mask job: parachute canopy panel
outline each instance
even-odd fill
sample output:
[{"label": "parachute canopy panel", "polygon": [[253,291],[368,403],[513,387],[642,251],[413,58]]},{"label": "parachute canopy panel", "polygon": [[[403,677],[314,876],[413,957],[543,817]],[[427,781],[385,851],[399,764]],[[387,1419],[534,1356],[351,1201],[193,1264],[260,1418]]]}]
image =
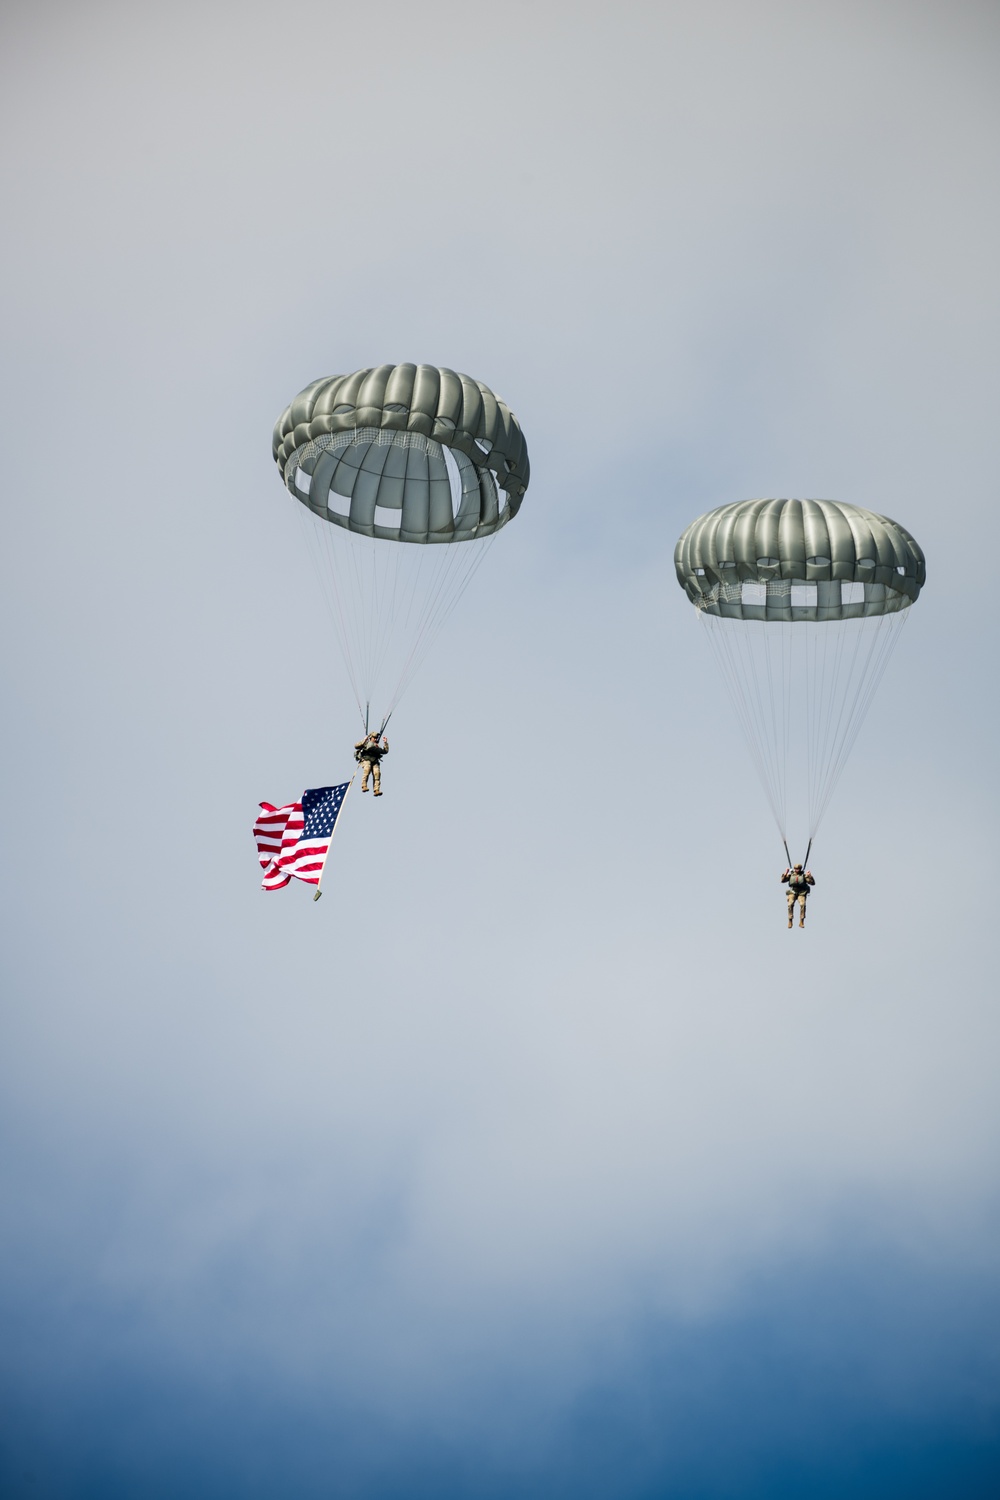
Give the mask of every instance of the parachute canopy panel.
[{"label": "parachute canopy panel", "polygon": [[384,365],[315,381],[303,390],[280,417],[273,432],[273,453],[288,489],[319,518],[367,537],[415,543],[466,541],[491,536],[517,513],[529,481],[528,449],[516,418],[485,384],[451,370],[425,365]]},{"label": "parachute canopy panel", "polygon": [[827,500],[755,499],[722,506],[692,522],[677,543],[674,560],[678,581],[698,610],[723,618],[775,621],[829,621],[884,615],[901,611],[917,599],[926,577],[924,554],[914,539],[899,523],[859,507]]}]

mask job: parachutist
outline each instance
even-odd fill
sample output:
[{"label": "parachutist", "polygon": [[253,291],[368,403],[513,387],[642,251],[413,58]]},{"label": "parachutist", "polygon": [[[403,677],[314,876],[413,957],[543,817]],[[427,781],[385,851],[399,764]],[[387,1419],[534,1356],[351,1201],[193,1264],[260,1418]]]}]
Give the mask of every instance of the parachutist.
[{"label": "parachutist", "polygon": [[368,733],[367,705],[379,703],[379,735],[479,566],[493,536],[517,516],[529,484],[530,468],[524,434],[507,404],[482,382],[448,368],[404,363],[380,365],[313,381],[292,400],[274,427],[272,451],[285,487],[294,499],[324,589],[353,693]]},{"label": "parachutist", "polygon": [[901,524],[858,506],[830,500],[759,498],[724,505],[691,522],[674,549],[677,580],[697,611],[729,691],[782,840],[790,826],[816,835],[899,632],[925,584],[926,562],[919,544]]},{"label": "parachutist", "polygon": [[795,904],[797,900],[800,908],[799,928],[805,928],[806,903],[810,888],[816,884],[814,878],[809,870],[804,870],[801,863],[797,863],[791,868],[786,868],[781,877],[781,882],[788,884],[787,898],[788,908],[788,928],[792,929]]},{"label": "parachutist", "polygon": [[354,748],[355,758],[362,768],[362,792],[368,792],[369,775],[372,779],[374,796],[382,796],[380,784],[380,763],[383,756],[388,753],[388,741],[384,734],[380,738],[377,733],[369,733],[363,739],[356,743]]}]

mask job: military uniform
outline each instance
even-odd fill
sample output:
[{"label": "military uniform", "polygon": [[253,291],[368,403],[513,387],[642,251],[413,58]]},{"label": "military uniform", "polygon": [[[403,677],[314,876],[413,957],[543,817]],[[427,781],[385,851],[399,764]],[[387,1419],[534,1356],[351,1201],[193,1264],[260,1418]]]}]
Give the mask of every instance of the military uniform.
[{"label": "military uniform", "polygon": [[382,758],[388,751],[388,742],[384,735],[380,741],[378,734],[370,734],[355,744],[355,758],[359,762],[362,772],[362,792],[367,792],[369,777],[372,779],[374,796],[382,795],[380,785],[380,763]]},{"label": "military uniform", "polygon": [[800,910],[800,928],[805,926],[806,905],[809,889],[816,883],[810,872],[799,869],[786,869],[781,878],[782,883],[787,883],[788,923],[790,929],[793,925],[795,902],[798,901]]}]

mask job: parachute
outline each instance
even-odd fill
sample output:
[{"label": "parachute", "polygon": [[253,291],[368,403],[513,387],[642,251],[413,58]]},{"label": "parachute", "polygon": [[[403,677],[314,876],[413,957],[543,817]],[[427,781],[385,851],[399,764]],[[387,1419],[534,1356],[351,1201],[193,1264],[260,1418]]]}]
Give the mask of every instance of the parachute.
[{"label": "parachute", "polygon": [[311,555],[325,593],[348,675],[366,730],[372,704],[381,730],[501,529],[518,513],[529,479],[527,448],[519,424],[507,406],[483,383],[451,370],[425,365],[382,365],[312,382],[295,399],[274,425],[273,454],[288,490],[301,502]]},{"label": "parachute", "polygon": [[720,507],[693,522],[678,540],[674,556],[677,579],[703,621],[787,853],[789,838],[813,841],[912,605],[926,581],[925,557],[913,537],[895,521],[852,505],[825,500],[755,499]]}]

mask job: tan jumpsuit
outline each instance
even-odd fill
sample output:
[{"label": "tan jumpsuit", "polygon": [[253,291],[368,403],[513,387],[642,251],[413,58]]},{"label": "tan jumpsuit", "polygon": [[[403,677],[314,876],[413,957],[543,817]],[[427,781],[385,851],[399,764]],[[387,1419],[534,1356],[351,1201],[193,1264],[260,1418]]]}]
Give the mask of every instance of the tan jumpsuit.
[{"label": "tan jumpsuit", "polygon": [[381,796],[380,779],[380,763],[382,756],[388,752],[387,741],[383,738],[381,745],[377,736],[370,735],[355,745],[362,774],[362,792],[367,792],[369,777],[372,778],[374,796]]},{"label": "tan jumpsuit", "polygon": [[811,886],[815,884],[814,878],[803,873],[797,876],[794,871],[786,871],[781,878],[782,882],[788,882],[787,900],[788,910],[788,927],[793,926],[795,902],[799,902],[800,917],[799,926],[804,927],[805,923],[806,905],[808,894]]}]

